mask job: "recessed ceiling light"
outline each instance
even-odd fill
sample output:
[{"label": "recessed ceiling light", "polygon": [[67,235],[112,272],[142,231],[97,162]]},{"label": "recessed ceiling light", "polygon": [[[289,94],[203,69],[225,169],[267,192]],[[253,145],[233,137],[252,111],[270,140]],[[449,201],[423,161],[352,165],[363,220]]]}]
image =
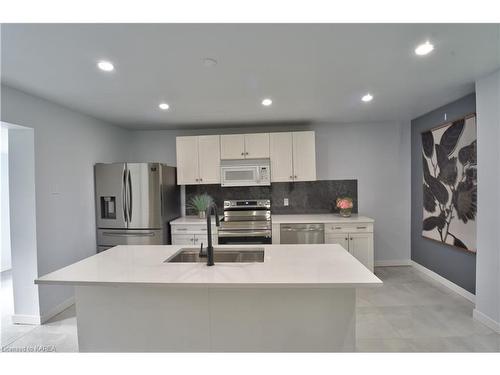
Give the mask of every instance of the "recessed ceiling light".
[{"label": "recessed ceiling light", "polygon": [[109,72],[114,70],[114,66],[111,62],[102,60],[97,63],[98,68],[103,71]]},{"label": "recessed ceiling light", "polygon": [[272,104],[272,100],[270,98],[266,98],[262,100],[261,104],[264,106],[271,106]]},{"label": "recessed ceiling light", "polygon": [[364,102],[369,102],[373,100],[373,96],[369,93],[366,94],[360,99]]},{"label": "recessed ceiling light", "polygon": [[427,55],[428,54],[433,51],[434,47],[435,46],[428,41],[425,42],[425,43],[418,45],[415,49],[415,54],[421,56]]},{"label": "recessed ceiling light", "polygon": [[206,67],[215,67],[213,66],[217,65],[217,60],[216,60],[212,58],[205,58],[201,61],[203,61],[203,65]]},{"label": "recessed ceiling light", "polygon": [[162,110],[168,110],[169,108],[169,104],[165,103],[161,103],[157,106]]}]

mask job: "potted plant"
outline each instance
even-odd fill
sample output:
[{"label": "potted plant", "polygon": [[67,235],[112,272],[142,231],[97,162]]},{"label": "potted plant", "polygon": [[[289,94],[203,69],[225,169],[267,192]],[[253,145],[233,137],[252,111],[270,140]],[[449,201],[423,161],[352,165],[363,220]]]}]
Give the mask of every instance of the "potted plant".
[{"label": "potted plant", "polygon": [[339,210],[340,215],[344,217],[350,217],[353,205],[353,203],[352,198],[348,197],[341,197],[336,199],[336,206]]},{"label": "potted plant", "polygon": [[207,207],[211,205],[213,202],[213,198],[207,194],[205,192],[204,194],[193,196],[190,200],[187,205],[187,207],[197,212],[199,218],[203,219],[206,218],[206,211]]}]

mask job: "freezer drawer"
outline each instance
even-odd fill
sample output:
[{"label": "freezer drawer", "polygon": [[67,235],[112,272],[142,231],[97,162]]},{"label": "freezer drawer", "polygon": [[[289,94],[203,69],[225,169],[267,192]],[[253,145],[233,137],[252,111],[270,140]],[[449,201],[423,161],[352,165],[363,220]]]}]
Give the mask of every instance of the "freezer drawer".
[{"label": "freezer drawer", "polygon": [[98,229],[97,234],[97,243],[98,247],[122,245],[159,245],[163,244],[163,230],[136,230],[102,229]]}]

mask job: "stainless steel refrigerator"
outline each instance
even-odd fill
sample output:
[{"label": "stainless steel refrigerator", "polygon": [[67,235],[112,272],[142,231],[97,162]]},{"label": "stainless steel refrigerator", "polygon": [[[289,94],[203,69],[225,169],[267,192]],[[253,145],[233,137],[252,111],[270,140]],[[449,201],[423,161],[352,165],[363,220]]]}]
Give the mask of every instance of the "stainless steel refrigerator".
[{"label": "stainless steel refrigerator", "polygon": [[95,176],[97,240],[97,252],[103,251],[117,245],[158,245],[171,243],[169,227],[169,221],[180,216],[180,191],[176,181],[176,168],[159,163],[97,163],[94,168]]}]

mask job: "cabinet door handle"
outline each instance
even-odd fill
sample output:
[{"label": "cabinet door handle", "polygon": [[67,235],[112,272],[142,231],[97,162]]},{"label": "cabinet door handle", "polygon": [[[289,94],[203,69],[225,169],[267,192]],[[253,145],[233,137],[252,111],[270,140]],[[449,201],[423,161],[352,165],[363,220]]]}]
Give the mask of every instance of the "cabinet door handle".
[{"label": "cabinet door handle", "polygon": [[289,179],[293,179],[293,176],[289,176]]},{"label": "cabinet door handle", "polygon": [[294,175],[294,179],[297,179],[297,175]]},{"label": "cabinet door handle", "polygon": [[179,229],[174,229],[177,231],[187,231],[187,228],[177,228]]},{"label": "cabinet door handle", "polygon": [[364,226],[358,226],[357,229],[365,229],[368,227]]},{"label": "cabinet door handle", "polygon": [[350,240],[348,239],[350,238],[345,238],[346,241]]},{"label": "cabinet door handle", "polygon": [[242,152],[241,155],[242,157],[244,154],[244,152]]},{"label": "cabinet door handle", "polygon": [[352,241],[353,239],[351,236],[350,240]]},{"label": "cabinet door handle", "polygon": [[340,227],[335,227],[335,229],[343,229]]},{"label": "cabinet door handle", "polygon": [[200,177],[199,181],[203,181],[202,177],[201,179]]},{"label": "cabinet door handle", "polygon": [[249,155],[249,153],[247,152],[245,152],[245,155]]}]

